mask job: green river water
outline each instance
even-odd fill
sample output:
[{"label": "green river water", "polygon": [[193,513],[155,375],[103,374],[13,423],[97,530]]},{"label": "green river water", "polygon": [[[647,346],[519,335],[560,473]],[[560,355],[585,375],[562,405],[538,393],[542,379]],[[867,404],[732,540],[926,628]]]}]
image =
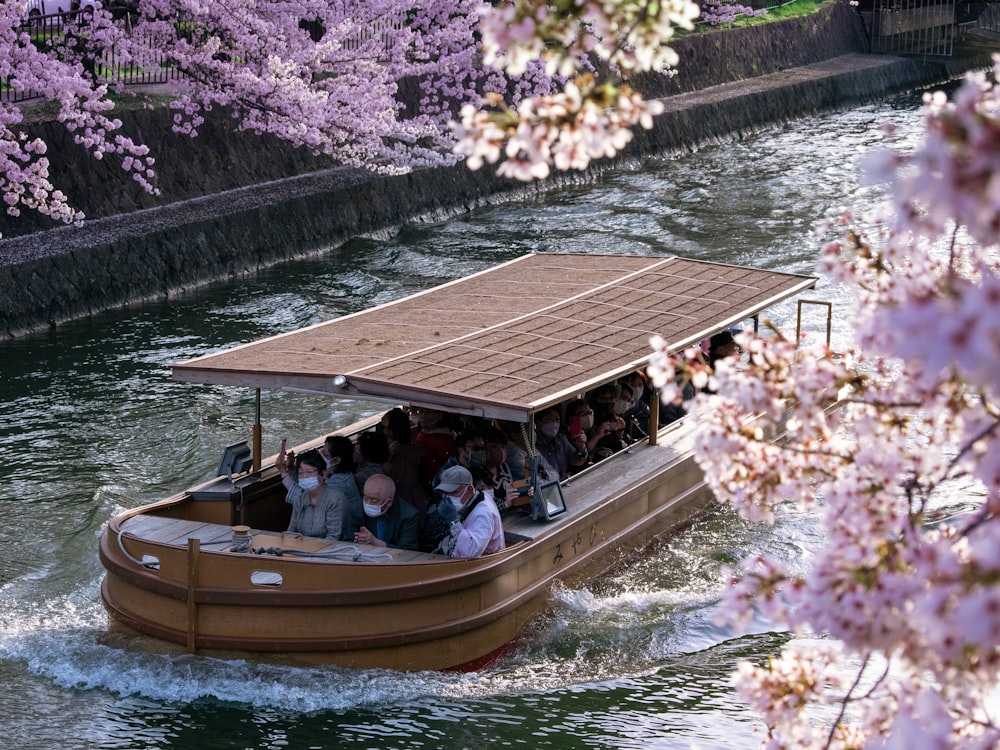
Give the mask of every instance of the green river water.
[{"label": "green river water", "polygon": [[[722,508],[583,588],[556,588],[549,610],[519,647],[484,671],[466,674],[294,668],[128,652],[102,645],[107,619],[100,603],[97,535],[110,516],[213,476],[223,445],[248,437],[254,398],[250,391],[174,383],[168,364],[385,302],[528,252],[665,253],[813,273],[820,245],[813,222],[850,206],[873,206],[881,191],[859,184],[855,161],[880,142],[879,123],[892,119],[906,134],[916,132],[918,97],[911,96],[776,128],[753,137],[607,175],[594,185],[564,190],[522,203],[492,207],[439,224],[409,226],[390,237],[355,240],[318,259],[286,264],[239,283],[214,285],[163,303],[136,306],[58,327],[53,331],[0,344],[0,445],[5,459],[0,479],[0,746],[13,749],[352,748],[753,748],[761,741],[762,726],[729,688],[728,678],[739,659],[763,660],[790,637],[757,620],[748,634],[737,635],[714,624],[724,566],[766,548],[800,570],[820,540],[815,518],[793,508],[783,509],[774,528],[752,526]],[[276,394],[265,399],[264,452],[277,451],[279,438],[306,439],[380,407],[346,406],[303,395]],[[851,312],[836,308],[835,341],[846,341]],[[843,292],[822,281],[814,296],[843,302]]]}]

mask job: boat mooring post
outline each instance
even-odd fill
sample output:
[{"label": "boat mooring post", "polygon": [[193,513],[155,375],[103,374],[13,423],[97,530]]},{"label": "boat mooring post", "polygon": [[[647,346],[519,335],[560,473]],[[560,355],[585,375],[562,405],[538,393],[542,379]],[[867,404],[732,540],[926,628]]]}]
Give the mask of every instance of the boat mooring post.
[{"label": "boat mooring post", "polygon": [[252,456],[252,468],[255,472],[260,470],[262,458],[262,436],[261,413],[261,388],[256,388],[256,408],[255,419],[252,438],[253,445]]},{"label": "boat mooring post", "polygon": [[188,614],[187,621],[187,649],[189,653],[196,653],[197,622],[198,616],[196,597],[200,551],[200,538],[188,538],[187,552],[187,610]]}]

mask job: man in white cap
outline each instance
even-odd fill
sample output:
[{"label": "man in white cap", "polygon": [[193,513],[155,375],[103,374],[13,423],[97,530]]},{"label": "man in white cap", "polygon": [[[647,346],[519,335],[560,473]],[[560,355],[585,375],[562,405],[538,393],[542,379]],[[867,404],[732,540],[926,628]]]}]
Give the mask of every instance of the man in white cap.
[{"label": "man in white cap", "polygon": [[497,506],[494,502],[483,502],[484,496],[474,488],[472,475],[465,467],[457,465],[443,470],[434,489],[443,494],[457,512],[457,517],[452,523],[451,537],[455,542],[450,554],[455,558],[474,558],[504,549],[505,545],[502,523]]}]

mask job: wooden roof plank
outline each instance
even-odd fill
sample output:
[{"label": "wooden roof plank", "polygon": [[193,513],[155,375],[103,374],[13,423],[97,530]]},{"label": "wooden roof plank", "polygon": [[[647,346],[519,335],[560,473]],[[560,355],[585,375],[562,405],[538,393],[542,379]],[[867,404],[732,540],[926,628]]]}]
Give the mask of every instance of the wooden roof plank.
[{"label": "wooden roof plank", "polygon": [[[185,381],[313,391],[340,397],[386,399],[484,415],[525,419],[530,412],[644,365],[650,357],[649,336],[659,334],[679,348],[747,318],[762,309],[815,284],[817,278],[674,257],[555,254],[528,255],[480,273],[365,311],[175,365],[174,377]],[[345,375],[349,384],[341,389],[333,384],[336,376]]]}]

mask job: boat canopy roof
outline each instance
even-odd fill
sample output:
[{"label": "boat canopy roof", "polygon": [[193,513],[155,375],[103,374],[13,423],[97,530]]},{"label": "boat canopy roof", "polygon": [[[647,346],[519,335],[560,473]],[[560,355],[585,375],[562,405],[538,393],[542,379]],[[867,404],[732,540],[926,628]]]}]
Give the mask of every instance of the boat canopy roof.
[{"label": "boat canopy roof", "polygon": [[650,336],[660,334],[676,352],[751,317],[762,310],[815,285],[815,277],[674,257],[545,253],[528,255],[479,273],[361,312],[173,365],[173,377],[180,381],[314,392],[340,398],[373,400],[523,422],[536,412],[647,365],[651,357]]}]

